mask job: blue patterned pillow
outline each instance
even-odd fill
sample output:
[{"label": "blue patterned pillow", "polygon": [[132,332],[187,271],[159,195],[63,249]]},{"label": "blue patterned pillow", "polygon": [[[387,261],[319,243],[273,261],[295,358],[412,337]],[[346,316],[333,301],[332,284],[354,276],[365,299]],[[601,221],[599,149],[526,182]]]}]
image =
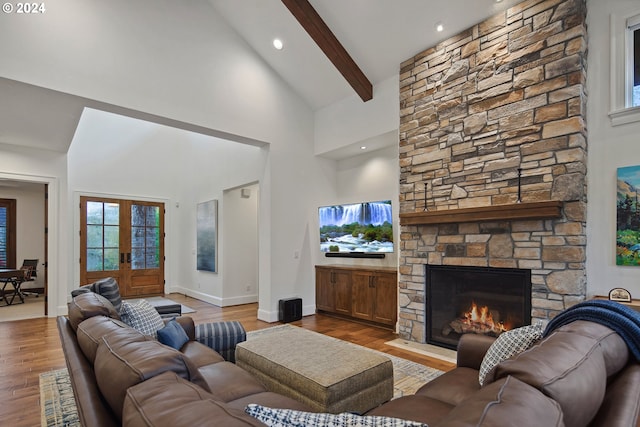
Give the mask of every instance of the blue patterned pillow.
[{"label": "blue patterned pillow", "polygon": [[180,350],[185,343],[189,341],[189,338],[184,329],[179,325],[177,321],[173,318],[162,328],[157,331],[157,335],[158,341],[175,349]]},{"label": "blue patterned pillow", "polygon": [[151,336],[157,339],[157,331],[165,326],[161,317],[157,311],[148,301],[142,299],[134,303],[130,303],[126,301],[122,302],[121,320],[128,325],[145,335]]},{"label": "blue patterned pillow", "polygon": [[250,404],[245,408],[245,412],[270,427],[379,427],[428,427],[428,425],[423,423],[395,418],[376,416],[363,416],[347,413],[335,414],[306,412],[287,409],[278,409],[266,407],[255,404]]}]

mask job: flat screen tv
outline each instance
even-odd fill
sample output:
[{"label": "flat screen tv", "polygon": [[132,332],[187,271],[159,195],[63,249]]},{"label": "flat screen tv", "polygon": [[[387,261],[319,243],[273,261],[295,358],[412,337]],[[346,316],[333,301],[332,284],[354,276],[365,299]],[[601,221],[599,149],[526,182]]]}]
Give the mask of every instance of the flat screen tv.
[{"label": "flat screen tv", "polygon": [[319,222],[320,248],[322,252],[329,253],[387,253],[394,252],[392,204],[390,200],[379,201],[319,207]]}]

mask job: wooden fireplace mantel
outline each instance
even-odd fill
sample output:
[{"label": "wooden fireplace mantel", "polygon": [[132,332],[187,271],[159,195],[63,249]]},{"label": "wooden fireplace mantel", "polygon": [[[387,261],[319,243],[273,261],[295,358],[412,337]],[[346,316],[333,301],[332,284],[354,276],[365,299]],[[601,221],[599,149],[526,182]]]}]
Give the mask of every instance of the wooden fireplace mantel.
[{"label": "wooden fireplace mantel", "polygon": [[562,207],[563,203],[560,201],[545,201],[543,202],[531,202],[479,207],[432,211],[401,213],[399,216],[401,225],[423,225],[457,223],[503,220],[544,219],[562,218]]}]

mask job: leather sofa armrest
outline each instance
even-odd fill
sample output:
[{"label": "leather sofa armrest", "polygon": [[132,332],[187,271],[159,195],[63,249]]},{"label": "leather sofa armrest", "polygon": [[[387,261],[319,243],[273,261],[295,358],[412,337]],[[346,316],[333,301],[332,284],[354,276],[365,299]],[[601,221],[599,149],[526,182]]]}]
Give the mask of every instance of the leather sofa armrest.
[{"label": "leather sofa armrest", "polygon": [[457,367],[465,367],[479,370],[484,356],[493,342],[495,341],[495,337],[491,337],[477,334],[465,334],[460,337],[457,349]]},{"label": "leather sofa armrest", "polygon": [[194,322],[192,318],[188,316],[182,316],[174,318],[178,323],[185,331],[190,341],[195,341],[195,326]]}]

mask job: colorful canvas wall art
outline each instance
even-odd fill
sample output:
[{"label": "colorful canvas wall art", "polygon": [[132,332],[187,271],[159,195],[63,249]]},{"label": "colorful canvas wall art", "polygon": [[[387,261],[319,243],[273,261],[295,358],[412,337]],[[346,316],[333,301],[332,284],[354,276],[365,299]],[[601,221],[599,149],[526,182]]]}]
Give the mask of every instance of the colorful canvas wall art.
[{"label": "colorful canvas wall art", "polygon": [[639,204],[640,180],[640,166],[632,166],[628,167],[617,168],[617,199],[616,210],[617,214],[616,229],[616,264],[626,266],[640,266],[640,208]]}]

